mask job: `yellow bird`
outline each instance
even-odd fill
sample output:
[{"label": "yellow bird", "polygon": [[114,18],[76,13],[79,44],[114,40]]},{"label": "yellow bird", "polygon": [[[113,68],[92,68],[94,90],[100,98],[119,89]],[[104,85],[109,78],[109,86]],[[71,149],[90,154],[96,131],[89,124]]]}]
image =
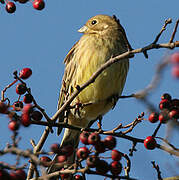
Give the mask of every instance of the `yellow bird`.
[{"label": "yellow bird", "polygon": [[[124,30],[119,21],[115,16],[101,15],[96,15],[88,20],[84,26],[78,31],[84,34],[80,39],[72,48],[67,55],[64,61],[65,65],[66,65],[59,98],[58,107],[59,109],[70,96],[74,92],[77,85],[83,85],[100,67],[112,57],[116,56],[123,53],[127,51],[131,48],[129,44]],[[108,112],[115,104],[115,98],[121,95],[126,79],[129,67],[129,61],[130,60],[126,59],[121,62],[116,63],[112,65],[103,71],[97,78],[94,83],[90,85],[85,89],[72,101],[71,106],[78,107],[69,110],[67,114],[68,115],[67,122],[68,124],[82,128],[84,128],[88,126],[90,122],[94,120]],[[79,131],[74,130],[66,128],[63,136],[62,145],[69,144],[73,145],[75,149],[78,145],[79,139]],[[60,133],[62,129],[58,129],[58,133]]]}]

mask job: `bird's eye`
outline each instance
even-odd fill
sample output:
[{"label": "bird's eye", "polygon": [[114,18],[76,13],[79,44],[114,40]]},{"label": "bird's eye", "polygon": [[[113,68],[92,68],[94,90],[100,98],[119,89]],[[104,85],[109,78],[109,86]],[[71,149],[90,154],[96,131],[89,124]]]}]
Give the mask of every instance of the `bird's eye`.
[{"label": "bird's eye", "polygon": [[94,20],[90,23],[93,25],[94,25],[98,22],[95,20]]}]

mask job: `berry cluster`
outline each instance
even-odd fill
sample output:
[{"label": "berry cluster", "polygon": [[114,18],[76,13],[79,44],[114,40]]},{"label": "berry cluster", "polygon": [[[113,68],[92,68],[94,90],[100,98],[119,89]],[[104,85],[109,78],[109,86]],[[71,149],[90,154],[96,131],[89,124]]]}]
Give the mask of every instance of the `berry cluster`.
[{"label": "berry cluster", "polygon": [[[13,0],[14,2],[7,0],[0,0],[0,3],[5,4],[6,4],[5,8],[7,12],[12,14],[13,13],[16,11],[16,6],[15,2],[17,2],[23,4],[28,2],[30,0]],[[45,5],[45,4],[44,0],[36,0],[32,1],[29,2],[32,2],[33,6],[33,8],[37,10],[41,10],[44,9]]]},{"label": "berry cluster", "polygon": [[[117,176],[121,173],[122,169],[122,165],[120,161],[122,157],[124,154],[120,152],[116,149],[114,149],[116,146],[116,139],[115,137],[110,135],[108,136],[103,140],[101,140],[101,136],[97,133],[96,132],[90,133],[86,131],[83,131],[80,135],[80,140],[85,146],[79,148],[75,150],[72,145],[67,145],[62,147],[61,148],[59,144],[52,144],[51,149],[51,151],[57,154],[58,154],[57,159],[57,163],[64,163],[68,158],[70,156],[75,152],[76,153],[77,161],[81,162],[83,161],[87,162],[85,163],[88,168],[95,168],[96,172],[97,173],[105,176],[108,172],[109,171],[111,172],[112,176],[116,177]],[[111,151],[111,155],[110,157],[112,161],[109,165],[108,162],[104,160],[104,157],[100,157],[100,154],[105,152],[107,151]],[[40,157],[41,161],[49,163],[51,161],[50,157],[45,156]],[[78,174],[74,176],[74,179],[83,179],[81,175]],[[69,176],[69,174],[61,174],[61,179],[65,178]],[[93,147],[88,148],[87,145],[91,145]]]},{"label": "berry cluster", "polygon": [[[25,68],[21,70],[19,74],[19,78],[21,81],[21,83],[18,83],[16,86],[16,92],[19,96],[17,101],[15,101],[11,106],[10,101],[9,99],[7,104],[4,102],[0,101],[0,113],[5,114],[7,114],[10,120],[8,126],[9,129],[13,131],[17,131],[19,128],[21,124],[26,127],[30,125],[31,124],[31,120],[38,121],[40,121],[41,120],[43,116],[41,112],[36,110],[35,109],[32,103],[33,101],[33,97],[30,93],[30,92],[26,86],[26,84],[21,80],[23,79],[24,80],[28,79],[31,75],[32,74],[32,70],[29,68]],[[17,79],[8,87],[10,87],[18,81]],[[20,99],[23,94],[23,100],[20,100]],[[21,111],[21,115],[16,113],[20,113]]]},{"label": "berry cluster", "polygon": [[[171,95],[167,93],[166,93],[161,96],[161,100],[159,104],[159,106],[160,112],[151,112],[148,118],[149,122],[153,123],[160,122],[160,124],[165,124],[169,121],[172,120],[177,121],[179,118],[179,99],[172,99]],[[152,136],[148,136],[144,141],[144,145],[146,148],[151,150],[155,148],[157,144],[154,136],[155,134]]]},{"label": "berry cluster", "polygon": [[156,123],[156,122],[160,121],[160,123],[164,124],[168,122],[169,120],[174,119],[177,121],[178,118],[179,120],[179,99],[172,99],[171,95],[167,93],[166,93],[162,95],[161,100],[159,104],[159,108],[160,110],[159,114],[158,112],[152,112],[149,116],[148,120],[152,123]]},{"label": "berry cluster", "polygon": [[3,169],[1,169],[0,172],[0,179],[5,180],[26,180],[26,178],[27,176],[25,171],[21,169],[14,171],[9,172]]},{"label": "berry cluster", "polygon": [[170,56],[170,62],[171,62],[173,66],[172,69],[172,73],[173,77],[178,78],[179,78],[179,52],[176,52]]}]

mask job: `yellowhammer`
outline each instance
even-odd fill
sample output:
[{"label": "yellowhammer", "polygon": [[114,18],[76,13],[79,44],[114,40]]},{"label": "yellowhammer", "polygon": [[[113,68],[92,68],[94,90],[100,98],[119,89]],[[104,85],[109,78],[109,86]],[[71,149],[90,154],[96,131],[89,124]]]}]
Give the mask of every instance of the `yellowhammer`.
[{"label": "yellowhammer", "polygon": [[[70,96],[74,91],[77,85],[83,85],[101,66],[112,57],[116,56],[125,52],[130,48],[130,46],[127,40],[125,32],[119,21],[115,16],[111,17],[106,15],[97,15],[88,20],[86,24],[78,31],[84,34],[80,39],[72,48],[67,55],[64,61],[66,65],[58,104],[59,109]],[[119,63],[115,63],[101,73],[94,82],[85,89],[75,98],[71,104],[71,106],[75,106],[78,108],[74,108],[68,111],[67,116],[67,123],[71,125],[76,126],[83,128],[87,127],[90,121],[94,120],[108,112],[115,104],[114,97],[117,97],[121,95],[126,80],[127,72],[128,74],[129,63],[128,59],[126,59]],[[76,148],[78,144],[79,140],[79,131],[74,130],[70,129],[65,129],[64,138],[63,136],[62,145],[67,144],[71,144]],[[59,129],[59,133],[62,131]]]}]

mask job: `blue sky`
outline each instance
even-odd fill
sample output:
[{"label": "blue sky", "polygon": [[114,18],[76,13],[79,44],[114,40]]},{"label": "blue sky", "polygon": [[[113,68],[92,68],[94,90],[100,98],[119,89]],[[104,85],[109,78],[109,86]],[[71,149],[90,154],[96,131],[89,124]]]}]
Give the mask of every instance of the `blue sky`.
[{"label": "blue sky", "polygon": [[[17,8],[15,14],[8,14],[5,10],[2,4],[0,8],[0,25],[1,29],[0,58],[1,65],[0,76],[0,91],[8,84],[13,81],[13,70],[20,70],[25,67],[29,67],[33,70],[33,75],[27,82],[32,89],[32,93],[40,105],[45,108],[50,117],[55,113],[56,109],[60,85],[64,69],[63,60],[71,47],[82,35],[76,31],[90,18],[95,15],[100,14],[116,15],[126,30],[129,41],[133,48],[138,48],[146,45],[152,42],[157,34],[160,30],[165,20],[171,17],[175,23],[178,17],[178,13],[179,1],[154,0],[146,1],[141,0],[135,1],[126,0],[124,1],[114,0],[110,1],[104,0],[92,0],[88,1],[84,0],[72,1],[55,0],[51,1],[46,1],[46,8],[42,11],[34,10],[31,3],[23,4],[17,4]],[[147,151],[142,144],[137,144],[137,151],[131,159],[132,163],[131,176],[140,179],[156,179],[156,173],[149,161],[155,160],[160,166],[163,177],[175,175],[178,170],[175,158],[166,153],[159,150]],[[123,94],[126,95],[137,92],[145,87],[151,80],[155,72],[156,65],[159,63],[164,55],[173,52],[165,49],[148,51],[149,57],[147,61],[142,54],[138,54],[131,60],[129,73]],[[123,99],[118,102],[116,107],[105,116],[103,125],[105,129],[111,129],[120,123],[127,124],[134,120],[142,111],[146,112],[147,118],[147,110],[145,106],[134,99]],[[174,98],[179,97],[178,89],[179,87],[179,80],[175,80],[171,75],[171,67],[168,67],[164,73],[159,87],[150,95],[149,99],[156,107],[162,93],[169,92]],[[44,129],[35,125],[28,128],[20,128],[20,135],[22,138],[20,145],[21,148],[31,148],[30,141],[31,137],[36,143]],[[137,126],[130,135],[142,138],[152,134],[156,126],[145,121]],[[0,115],[1,126],[0,129],[0,144],[2,149],[6,142],[10,142],[11,133],[7,127],[8,121],[4,116]],[[119,139],[117,147],[120,151],[127,153],[132,144],[126,140]],[[169,41],[174,24],[167,26],[167,30],[163,34],[159,42],[163,43]],[[45,145],[45,149],[48,150],[51,144],[55,142],[59,142],[59,138],[55,133],[50,135],[48,140]],[[7,91],[9,99],[18,100],[13,87]],[[176,146],[179,146],[177,139],[179,137],[177,131],[175,131],[171,140]],[[0,159],[5,160],[12,164],[15,162],[15,158],[8,158],[1,157]],[[165,125],[163,125],[159,132],[159,136],[165,136]],[[88,179],[104,179],[103,177],[89,176]],[[176,40],[179,40],[179,34],[176,34]]]}]

